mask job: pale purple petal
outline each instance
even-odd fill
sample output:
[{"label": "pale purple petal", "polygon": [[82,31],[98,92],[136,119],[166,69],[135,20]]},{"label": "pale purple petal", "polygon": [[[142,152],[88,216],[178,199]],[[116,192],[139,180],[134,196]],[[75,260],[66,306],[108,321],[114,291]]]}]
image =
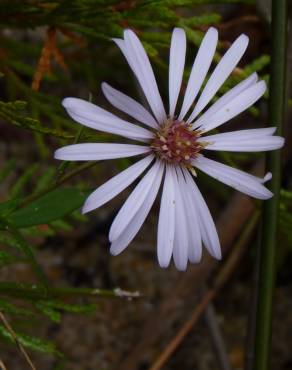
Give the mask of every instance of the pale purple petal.
[{"label": "pale purple petal", "polygon": [[234,131],[211,135],[198,138],[198,141],[202,142],[203,141],[212,141],[212,139],[219,139],[224,137],[224,141],[226,138],[226,141],[230,139],[230,140],[237,139],[248,140],[254,138],[260,138],[264,136],[270,136],[274,134],[276,130],[276,127],[268,127],[270,128],[249,129]]},{"label": "pale purple petal", "polygon": [[194,129],[199,127],[202,125],[207,123],[212,116],[213,115],[222,108],[226,105],[245,90],[256,83],[258,79],[258,77],[257,73],[254,73],[248,77],[229,90],[222,96],[194,122],[194,124],[192,125]]},{"label": "pale purple petal", "polygon": [[277,136],[273,136],[269,134],[274,132],[276,128],[269,128],[267,129],[263,128],[261,129],[257,129],[243,130],[201,137],[198,141],[204,143],[208,143],[204,148],[208,150],[218,150],[240,152],[256,152],[279,149],[284,145],[284,138]]},{"label": "pale purple petal", "polygon": [[248,37],[243,34],[237,38],[221,59],[209,79],[196,105],[194,110],[186,122],[191,123],[197,115],[203,110],[215,95],[219,89],[225,81],[229,76],[236,66],[244,53],[247,47],[248,43]]},{"label": "pale purple petal", "polygon": [[209,253],[215,258],[219,260],[221,259],[221,249],[219,240],[216,228],[213,219],[207,206],[197,186],[188,171],[184,168],[184,173],[189,191],[193,199],[198,217],[199,226],[202,239],[205,246]]},{"label": "pale purple petal", "polygon": [[158,173],[151,189],[148,193],[141,206],[127,227],[119,237],[118,239],[112,242],[110,250],[111,254],[116,255],[122,252],[126,248],[136,235],[140,229],[144,222],[155,200],[161,183],[162,177],[164,170],[164,164],[162,164],[162,168]]},{"label": "pale purple petal", "polygon": [[175,193],[175,229],[174,234],[173,257],[176,268],[180,271],[185,271],[187,267],[188,257],[188,248],[189,242],[186,212],[181,192],[183,191],[179,185],[176,172],[173,177],[174,181]]},{"label": "pale purple petal", "polygon": [[273,195],[269,190],[262,185],[263,179],[257,177],[246,173],[242,171],[212,160],[200,155],[192,162],[193,165],[204,172],[222,182],[250,196],[260,199],[270,199]]},{"label": "pale purple petal", "polygon": [[128,198],[119,211],[112,224],[110,229],[109,236],[109,240],[112,242],[120,237],[120,236],[134,217],[144,202],[149,192],[152,188],[156,178],[162,170],[162,162],[158,160],[143,177],[139,183],[132,192]]},{"label": "pale purple petal", "polygon": [[99,160],[105,160],[110,159],[130,157],[146,153],[150,151],[149,146],[134,145],[128,144],[104,143],[83,143],[81,144],[76,144],[65,146],[56,150],[54,156],[55,159],[70,161]]},{"label": "pale purple petal", "polygon": [[153,133],[146,129],[133,124],[123,120],[110,113],[99,107],[89,102],[80,99],[74,98],[65,98],[62,103],[65,108],[70,116],[76,121],[88,127],[101,131],[115,134],[119,135],[135,140],[145,142],[149,141],[149,139],[153,138]]},{"label": "pale purple petal", "polygon": [[86,213],[95,209],[101,206],[113,198],[121,192],[139,177],[139,176],[150,164],[154,157],[153,155],[149,155],[123,171],[109,180],[94,191],[87,199],[83,207],[82,212]]},{"label": "pale purple petal", "polygon": [[126,44],[124,40],[125,39],[113,38],[112,39],[122,52],[127,62],[134,73],[136,76],[136,68],[135,63],[134,65],[132,59],[130,56],[127,50]]},{"label": "pale purple petal", "polygon": [[157,85],[153,71],[148,57],[140,41],[133,31],[127,29],[124,33],[124,43],[118,42],[118,46],[120,47],[139,82],[141,87],[157,121],[161,123],[165,120],[166,116],[165,110],[163,104]]},{"label": "pale purple petal", "polygon": [[117,108],[132,117],[148,126],[152,128],[157,128],[159,127],[153,116],[139,103],[133,99],[121,92],[115,89],[108,84],[104,82],[101,86],[102,86],[102,90],[104,94],[110,103]]},{"label": "pale purple petal", "polygon": [[168,266],[170,261],[173,250],[174,237],[175,223],[175,200],[174,175],[174,168],[168,165],[167,164],[161,201],[159,217],[158,225],[157,248],[157,253],[158,257],[159,265],[164,268]]},{"label": "pale purple petal", "polygon": [[174,116],[175,110],[180,90],[183,77],[186,49],[186,38],[185,31],[180,28],[174,28],[172,35],[170,50],[169,71],[169,115],[172,119]]},{"label": "pale purple petal", "polygon": [[260,81],[246,89],[232,100],[215,113],[204,123],[200,125],[199,129],[205,132],[207,132],[217,127],[230,120],[250,107],[265,93],[266,89],[266,85],[265,81]]},{"label": "pale purple petal", "polygon": [[210,67],[215,53],[218,40],[218,32],[215,28],[211,27],[207,32],[204,37],[202,41],[194,62],[188,82],[186,90],[184,97],[182,108],[178,119],[183,120],[185,116],[198,94],[200,90],[204,80]]},{"label": "pale purple petal", "polygon": [[202,243],[200,230],[197,211],[194,197],[192,197],[192,193],[187,184],[184,177],[181,172],[178,175],[178,183],[181,190],[181,194],[183,201],[186,217],[188,232],[189,243],[188,248],[188,258],[191,263],[196,263],[200,262],[202,255]]}]

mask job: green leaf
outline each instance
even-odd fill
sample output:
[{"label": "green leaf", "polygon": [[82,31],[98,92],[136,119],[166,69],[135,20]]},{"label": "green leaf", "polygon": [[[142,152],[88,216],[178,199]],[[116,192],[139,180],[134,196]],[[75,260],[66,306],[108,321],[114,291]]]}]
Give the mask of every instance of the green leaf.
[{"label": "green leaf", "polygon": [[36,225],[45,224],[63,217],[68,214],[81,207],[89,193],[75,188],[64,188],[62,189],[57,189],[49,193],[42,196],[23,208],[16,211],[9,216],[9,222],[17,228],[22,228]]},{"label": "green leaf", "polygon": [[[49,354],[51,354],[59,356],[64,356],[57,349],[54,343],[35,337],[31,336],[18,332],[15,331],[16,337],[17,335],[17,340],[25,347],[30,349],[34,351],[41,352]],[[0,325],[0,335],[2,338],[7,340],[12,343],[15,343],[14,339],[9,331],[2,325]]]},{"label": "green leaf", "polygon": [[41,312],[47,316],[53,321],[59,323],[61,319],[61,315],[60,311],[69,312],[67,313],[84,314],[89,314],[95,312],[96,308],[96,304],[67,304],[60,301],[51,301],[53,300],[46,301],[40,300],[35,303],[35,307]]},{"label": "green leaf", "polygon": [[46,301],[39,301],[35,303],[35,307],[42,313],[50,318],[53,322],[60,323],[61,318],[61,314],[53,308],[48,305],[46,305]]},{"label": "green leaf", "polygon": [[20,199],[16,198],[15,199],[11,199],[5,202],[1,203],[0,204],[0,215],[3,217],[12,210],[16,207],[17,207],[20,201]]},{"label": "green leaf", "polygon": [[25,308],[16,306],[17,305],[12,304],[6,300],[0,299],[0,310],[9,314],[15,315],[28,316],[33,316],[33,312]]},{"label": "green leaf", "polygon": [[96,304],[70,304],[64,303],[60,301],[40,301],[37,303],[42,303],[43,306],[49,307],[52,309],[59,310],[70,313],[81,314],[89,314],[95,312],[96,308]]}]

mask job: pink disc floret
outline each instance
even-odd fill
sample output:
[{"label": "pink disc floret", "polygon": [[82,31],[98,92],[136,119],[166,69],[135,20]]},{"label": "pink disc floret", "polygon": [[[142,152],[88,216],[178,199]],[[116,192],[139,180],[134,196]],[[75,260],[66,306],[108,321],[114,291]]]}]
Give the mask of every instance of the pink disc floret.
[{"label": "pink disc floret", "polygon": [[188,166],[191,164],[191,160],[195,159],[199,152],[203,149],[204,145],[197,140],[200,136],[200,131],[194,131],[189,124],[183,121],[167,119],[161,127],[156,133],[155,137],[151,143],[151,147],[156,156],[167,163],[184,165]]}]

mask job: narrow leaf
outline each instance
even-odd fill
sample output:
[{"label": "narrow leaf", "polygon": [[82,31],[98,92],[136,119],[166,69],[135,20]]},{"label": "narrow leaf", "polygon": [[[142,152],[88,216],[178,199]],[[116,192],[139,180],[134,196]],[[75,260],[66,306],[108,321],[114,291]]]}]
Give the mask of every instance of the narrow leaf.
[{"label": "narrow leaf", "polygon": [[17,228],[22,228],[36,225],[45,224],[63,217],[68,214],[81,207],[89,193],[87,192],[81,191],[75,188],[64,188],[62,189],[57,189],[49,193],[42,196],[23,208],[16,211],[9,216],[9,222]]}]

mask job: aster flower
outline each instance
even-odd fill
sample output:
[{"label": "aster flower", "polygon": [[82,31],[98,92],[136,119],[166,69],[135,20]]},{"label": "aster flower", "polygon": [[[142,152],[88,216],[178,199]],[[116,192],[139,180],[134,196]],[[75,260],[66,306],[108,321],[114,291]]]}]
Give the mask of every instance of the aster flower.
[{"label": "aster flower", "polygon": [[214,223],[207,206],[194,180],[195,168],[250,196],[260,199],[268,199],[273,195],[263,184],[272,177],[269,172],[263,179],[207,158],[204,153],[210,150],[253,152],[277,149],[283,146],[283,138],[273,135],[276,128],[249,129],[211,135],[206,134],[241,113],[255,103],[265,93],[266,85],[264,81],[259,81],[256,72],[248,77],[219,98],[214,104],[207,108],[212,99],[234,69],[248,46],[248,36],[242,35],[237,38],[221,59],[202,88],[213,59],[218,39],[218,31],[214,28],[210,28],[205,35],[194,61],[180,109],[176,107],[182,83],[186,50],[186,37],[183,29],[175,28],[171,40],[169,68],[169,109],[167,113],[161,98],[152,68],[144,48],[133,31],[125,30],[123,39],[113,39],[121,50],[140,85],[150,108],[146,108],[136,101],[105,83],[102,84],[103,93],[112,105],[132,118],[135,123],[131,123],[89,102],[75,98],[67,98],[63,100],[63,106],[74,120],[90,128],[122,136],[142,144],[88,143],[71,145],[58,149],[55,153],[55,158],[63,160],[102,160],[143,155],[141,159],[99,187],[87,199],[83,208],[84,214],[103,205],[121,192],[143,174],[142,178],[123,205],[112,223],[109,234],[111,245],[110,250],[113,255],[121,253],[131,242],[143,224],[162,186],[157,238],[157,253],[160,267],[168,267],[172,256],[177,269],[185,271],[188,261],[198,264],[202,255],[202,244],[215,259],[221,259],[220,244]]}]

